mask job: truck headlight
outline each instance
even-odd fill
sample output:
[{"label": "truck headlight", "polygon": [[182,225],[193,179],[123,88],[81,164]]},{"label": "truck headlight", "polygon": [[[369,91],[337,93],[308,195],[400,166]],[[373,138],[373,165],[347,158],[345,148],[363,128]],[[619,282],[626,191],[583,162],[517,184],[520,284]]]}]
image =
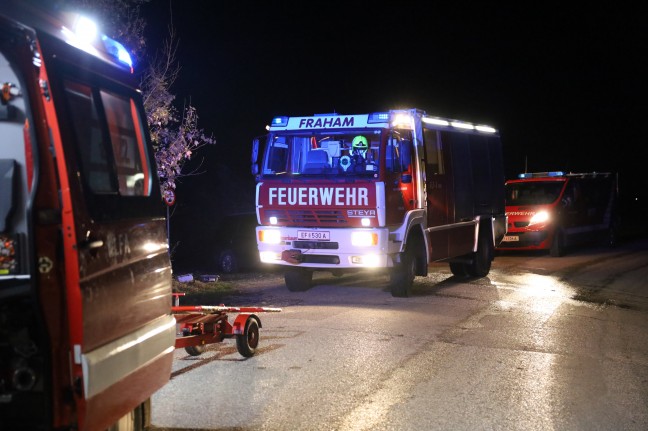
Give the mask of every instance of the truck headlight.
[{"label": "truck headlight", "polygon": [[529,222],[529,225],[537,224],[542,223],[549,221],[550,217],[548,212],[546,211],[541,211],[536,213],[536,214],[532,216]]},{"label": "truck headlight", "polygon": [[361,231],[354,231],[351,235],[351,242],[353,246],[362,247],[374,246],[378,244],[378,236],[375,232]]},{"label": "truck headlight", "polygon": [[259,241],[264,243],[271,244],[279,244],[281,240],[280,231],[278,230],[259,230],[258,235]]}]

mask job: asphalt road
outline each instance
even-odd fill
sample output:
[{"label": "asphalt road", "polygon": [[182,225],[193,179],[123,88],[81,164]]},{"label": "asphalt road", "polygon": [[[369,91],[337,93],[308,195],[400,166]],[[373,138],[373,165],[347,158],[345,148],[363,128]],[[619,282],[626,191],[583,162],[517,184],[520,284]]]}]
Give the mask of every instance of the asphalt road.
[{"label": "asphalt road", "polygon": [[623,242],[616,249],[583,248],[557,259],[539,253],[508,253],[498,255],[488,277],[475,280],[457,280],[445,265],[433,265],[428,278],[417,278],[412,298],[391,298],[384,276],[359,275],[336,278],[324,273],[315,277],[317,285],[307,292],[291,293],[284,287],[282,278],[272,274],[243,283],[242,294],[227,299],[227,305],[249,305],[282,307],[282,312],[261,314],[260,347],[252,359],[239,356],[233,339],[211,345],[201,356],[190,356],[182,349],[176,349],[172,381],[153,396],[153,426],[159,430],[592,430],[648,430],[648,239]]}]

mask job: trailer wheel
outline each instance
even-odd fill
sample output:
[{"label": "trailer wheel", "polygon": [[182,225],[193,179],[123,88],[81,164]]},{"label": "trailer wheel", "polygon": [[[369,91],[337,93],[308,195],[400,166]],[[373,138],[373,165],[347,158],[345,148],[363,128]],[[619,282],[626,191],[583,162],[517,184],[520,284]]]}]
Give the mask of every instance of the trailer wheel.
[{"label": "trailer wheel", "polygon": [[312,271],[301,269],[290,269],[285,272],[284,277],[286,286],[290,292],[295,292],[306,291],[311,287],[313,274]]},{"label": "trailer wheel", "polygon": [[411,288],[415,277],[416,265],[416,260],[410,250],[406,249],[401,256],[401,261],[399,265],[394,267],[390,272],[390,289],[393,297],[408,297],[411,292]]},{"label": "trailer wheel", "polygon": [[259,341],[259,322],[251,316],[246,322],[244,334],[236,335],[236,341],[237,349],[240,354],[246,358],[251,357],[255,354]]},{"label": "trailer wheel", "polygon": [[198,356],[202,354],[206,349],[206,345],[197,345],[195,346],[187,346],[186,345],[185,350],[189,355],[194,356]]}]

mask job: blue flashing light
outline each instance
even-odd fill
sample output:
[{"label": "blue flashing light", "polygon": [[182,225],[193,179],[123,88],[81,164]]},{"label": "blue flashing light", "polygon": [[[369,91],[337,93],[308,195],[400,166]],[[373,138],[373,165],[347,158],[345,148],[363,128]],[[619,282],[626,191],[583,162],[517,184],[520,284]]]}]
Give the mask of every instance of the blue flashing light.
[{"label": "blue flashing light", "polygon": [[528,178],[549,177],[555,177],[564,176],[564,172],[560,171],[549,171],[551,172],[546,172],[526,173],[522,173],[518,175],[518,178],[523,179]]},{"label": "blue flashing light", "polygon": [[378,113],[373,113],[369,114],[368,118],[367,123],[383,123],[389,121],[390,116],[389,112],[376,112]]},{"label": "blue flashing light", "polygon": [[115,40],[110,38],[106,35],[102,35],[102,40],[107,53],[111,55],[116,60],[132,69],[133,65],[132,59],[129,53],[123,45]]},{"label": "blue flashing light", "polygon": [[272,118],[271,127],[283,127],[287,126],[288,122],[288,117],[284,116],[280,116],[278,117]]}]

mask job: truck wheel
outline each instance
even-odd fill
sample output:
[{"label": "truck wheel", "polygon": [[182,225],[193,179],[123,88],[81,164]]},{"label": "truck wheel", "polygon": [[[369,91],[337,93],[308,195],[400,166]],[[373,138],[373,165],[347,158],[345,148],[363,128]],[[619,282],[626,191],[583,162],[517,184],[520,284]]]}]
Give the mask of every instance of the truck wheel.
[{"label": "truck wheel", "polygon": [[562,229],[557,229],[554,236],[550,250],[550,257],[560,257],[564,255],[565,250],[564,239],[564,235]]},{"label": "truck wheel", "polygon": [[390,270],[390,289],[393,297],[408,297],[411,292],[411,288],[415,277],[416,261],[411,251],[406,248],[401,257],[401,263]]},{"label": "truck wheel", "polygon": [[192,356],[198,356],[202,354],[206,349],[206,345],[198,345],[194,346],[186,346],[185,349],[186,353],[187,353]]},{"label": "truck wheel", "polygon": [[615,223],[611,223],[608,229],[605,231],[602,245],[612,248],[616,246],[618,242],[618,231],[617,227]]},{"label": "truck wheel", "polygon": [[[121,418],[117,422],[107,429],[107,431],[144,431],[147,429],[145,419],[147,414],[150,414],[150,399],[149,399]],[[149,409],[148,413],[145,409]]]},{"label": "truck wheel", "polygon": [[466,269],[469,276],[476,277],[485,277],[489,273],[493,256],[493,245],[490,236],[490,229],[486,228],[484,229],[482,224],[482,229],[480,229],[479,234],[477,250],[472,257],[472,264],[466,265]]},{"label": "truck wheel", "polygon": [[246,322],[244,334],[236,335],[236,343],[238,352],[244,357],[251,357],[255,354],[259,341],[259,325],[256,319],[250,316]]},{"label": "truck wheel", "polygon": [[306,291],[311,287],[313,274],[312,271],[301,269],[290,269],[285,272],[284,277],[286,286],[290,292],[295,292]]},{"label": "truck wheel", "polygon": [[465,278],[469,276],[468,270],[467,267],[468,265],[464,263],[453,262],[449,262],[449,266],[452,274],[457,277],[460,278]]},{"label": "truck wheel", "polygon": [[238,272],[239,264],[238,266],[238,261],[235,254],[232,250],[226,250],[221,253],[219,260],[220,267],[223,273],[234,273]]}]

